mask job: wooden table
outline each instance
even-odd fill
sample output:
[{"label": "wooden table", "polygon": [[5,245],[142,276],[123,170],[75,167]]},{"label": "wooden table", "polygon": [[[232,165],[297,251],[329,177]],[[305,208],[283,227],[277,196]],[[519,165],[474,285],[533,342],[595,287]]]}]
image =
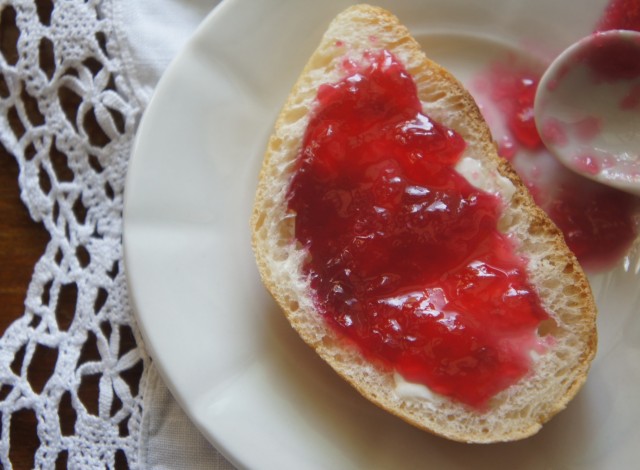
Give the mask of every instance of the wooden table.
[{"label": "wooden table", "polygon": [[[24,313],[24,301],[35,263],[45,248],[49,238],[48,234],[42,226],[32,221],[25,206],[20,199],[18,181],[18,165],[14,158],[0,144],[0,334],[4,333],[7,327]],[[15,469],[26,469],[33,467],[33,456],[39,444],[36,432],[36,420],[33,411],[13,414],[10,432],[11,445],[10,457]],[[29,374],[36,381],[42,381],[43,372],[48,369],[46,364],[33,363]]]}]

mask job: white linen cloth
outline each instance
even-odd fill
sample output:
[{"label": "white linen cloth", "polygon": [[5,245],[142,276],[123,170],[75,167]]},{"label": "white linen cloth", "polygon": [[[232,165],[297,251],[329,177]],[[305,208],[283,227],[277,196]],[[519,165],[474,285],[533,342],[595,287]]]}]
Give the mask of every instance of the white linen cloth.
[{"label": "white linen cloth", "polygon": [[[216,0],[143,0],[131,1],[121,0],[114,3],[114,24],[119,27],[130,56],[125,69],[131,80],[140,84],[136,89],[140,102],[148,103],[157,82],[171,61],[181,49],[202,20],[220,2]],[[209,444],[190,421],[170,393],[155,369],[151,364],[144,394],[142,426],[140,436],[140,465],[146,469],[206,469],[225,470],[235,468]]]},{"label": "white linen cloth", "polygon": [[227,461],[202,435],[189,420],[170,393],[154,369],[150,370],[144,402],[143,419],[139,443],[140,460],[141,468],[147,469],[164,470],[180,469],[189,470],[231,470],[235,467]]}]

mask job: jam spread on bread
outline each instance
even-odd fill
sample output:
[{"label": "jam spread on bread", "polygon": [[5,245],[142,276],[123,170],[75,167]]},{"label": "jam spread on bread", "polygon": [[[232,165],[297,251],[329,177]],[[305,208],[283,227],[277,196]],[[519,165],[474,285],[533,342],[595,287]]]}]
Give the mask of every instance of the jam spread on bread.
[{"label": "jam spread on bread", "polygon": [[502,210],[502,199],[474,187],[454,169],[466,146],[461,136],[424,115],[414,81],[394,55],[386,51],[370,51],[353,67],[345,68],[346,77],[336,83],[321,86],[305,135],[288,195],[288,209],[295,214],[295,237],[309,252],[303,268],[310,281],[316,307],[330,325],[355,344],[370,361],[400,373],[406,381],[425,385],[432,391],[478,409],[485,408],[492,397],[530,373],[533,355],[545,349],[537,330],[548,317],[526,276],[525,261],[517,256],[508,237],[497,229]]}]

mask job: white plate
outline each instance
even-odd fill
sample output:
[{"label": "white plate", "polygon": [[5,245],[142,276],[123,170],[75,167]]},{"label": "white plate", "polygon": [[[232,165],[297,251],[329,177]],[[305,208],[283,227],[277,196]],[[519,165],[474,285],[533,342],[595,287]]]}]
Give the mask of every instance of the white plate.
[{"label": "white plate", "polygon": [[[351,2],[341,0],[252,2],[226,1],[206,20],[164,76],[142,122],[127,181],[125,219],[126,266],[137,316],[150,352],[172,392],[201,431],[237,466],[264,469],[485,468],[633,468],[640,457],[640,293],[635,255],[630,267],[592,278],[600,310],[600,348],[587,384],[567,409],[547,424],[537,436],[517,443],[482,446],[457,444],[420,432],[371,405],[338,378],[295,335],[261,285],[250,248],[249,217],[262,154],[277,111],[330,19]],[[591,30],[607,1],[509,0],[407,0],[380,3],[395,12],[411,29],[431,55],[464,80],[506,48],[556,52]]]}]

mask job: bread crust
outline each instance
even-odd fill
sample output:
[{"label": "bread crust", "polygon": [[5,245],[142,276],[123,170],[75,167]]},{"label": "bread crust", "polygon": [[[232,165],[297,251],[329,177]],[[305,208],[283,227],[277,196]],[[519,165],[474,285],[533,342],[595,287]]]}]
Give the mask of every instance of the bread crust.
[{"label": "bread crust", "polygon": [[[583,384],[596,351],[596,308],[588,281],[574,255],[567,247],[560,231],[534,202],[521,180],[509,164],[497,154],[496,146],[473,98],[449,72],[427,58],[416,41],[394,15],[383,9],[366,5],[357,5],[344,11],[333,20],[319,46],[307,63],[280,113],[266,151],[259,179],[251,222],[253,247],[262,279],[295,330],[332,368],[370,401],[419,428],[456,441],[484,443],[522,439],[536,433],[541,425],[566,406]],[[288,213],[286,195],[293,172],[294,164],[319,84],[335,82],[340,78],[340,61],[347,54],[355,54],[372,47],[371,38],[375,38],[375,48],[387,49],[400,59],[414,79],[426,114],[460,134],[468,144],[464,153],[480,162],[485,168],[510,180],[515,189],[500,221],[506,232],[518,240],[517,252],[528,259],[527,272],[552,320],[547,326],[557,345],[535,362],[533,374],[495,396],[488,411],[480,412],[443,397],[401,398],[396,395],[393,373],[379,368],[363,359],[359,352],[349,346],[315,313],[307,281],[300,271],[306,253],[295,244],[294,224],[295,214]]]}]

